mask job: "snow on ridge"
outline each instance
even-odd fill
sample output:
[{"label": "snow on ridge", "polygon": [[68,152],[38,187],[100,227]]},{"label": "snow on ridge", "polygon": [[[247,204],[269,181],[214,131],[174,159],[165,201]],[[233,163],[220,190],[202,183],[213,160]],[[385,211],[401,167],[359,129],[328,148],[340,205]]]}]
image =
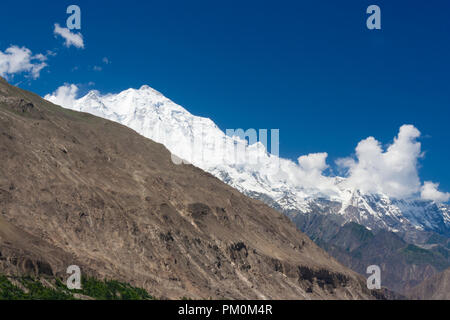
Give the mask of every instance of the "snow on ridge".
[{"label": "snow on ridge", "polygon": [[[402,225],[409,225],[415,228],[431,229],[450,228],[450,212],[448,204],[433,205],[431,201],[402,200],[397,201],[380,192],[375,194],[364,192],[348,185],[348,178],[323,176],[322,172],[327,166],[325,162],[326,154],[316,154],[300,157],[298,163],[269,154],[262,143],[247,145],[246,141],[238,137],[227,136],[211,119],[194,116],[181,106],[175,103],[147,85],[143,85],[138,89],[129,89],[116,94],[101,95],[98,91],[90,91],[86,96],[73,100],[62,107],[93,114],[126,125],[142,135],[164,145],[175,155],[210,173],[244,193],[251,196],[256,194],[261,195],[276,202],[280,208],[289,211],[295,210],[305,213],[311,212],[313,206],[318,204],[317,199],[326,199],[340,204],[338,211],[330,209],[330,213],[342,215],[349,221],[354,221],[372,228],[380,227],[392,230],[400,230]],[[236,148],[245,151],[244,158],[235,155]],[[52,102],[58,102],[50,95],[45,97]]]}]

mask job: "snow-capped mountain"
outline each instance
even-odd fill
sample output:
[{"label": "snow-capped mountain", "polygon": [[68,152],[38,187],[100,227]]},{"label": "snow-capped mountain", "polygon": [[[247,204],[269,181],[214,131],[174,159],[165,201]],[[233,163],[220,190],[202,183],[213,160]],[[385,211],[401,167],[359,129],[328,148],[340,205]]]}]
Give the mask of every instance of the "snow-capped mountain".
[{"label": "snow-capped mountain", "polygon": [[93,114],[126,125],[146,137],[163,144],[172,152],[174,161],[178,162],[183,159],[210,173],[249,196],[260,199],[289,215],[304,214],[318,211],[324,214],[332,214],[341,216],[345,222],[353,221],[372,229],[385,229],[396,232],[433,231],[446,236],[450,236],[450,210],[448,205],[422,200],[395,200],[382,193],[365,193],[348,185],[346,178],[325,176],[321,173],[326,166],[324,154],[316,154],[300,157],[298,164],[267,152],[267,143],[257,142],[249,145],[243,136],[228,136],[209,119],[195,116],[183,108],[148,86],[143,86],[139,89],[129,89],[117,94],[102,95],[95,91],[91,91],[84,97],[61,102],[56,96],[48,95],[45,99],[74,110]]}]

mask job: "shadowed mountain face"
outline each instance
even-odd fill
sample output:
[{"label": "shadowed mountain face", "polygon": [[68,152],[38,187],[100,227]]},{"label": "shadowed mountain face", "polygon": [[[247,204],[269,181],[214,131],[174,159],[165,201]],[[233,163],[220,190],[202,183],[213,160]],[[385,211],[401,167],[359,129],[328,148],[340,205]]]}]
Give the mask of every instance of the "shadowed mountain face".
[{"label": "shadowed mountain face", "polygon": [[[341,216],[333,215],[312,214],[306,215],[300,214],[292,218],[296,225],[321,247],[334,257],[341,263],[363,275],[369,265],[379,265],[382,272],[382,285],[399,293],[405,294],[407,290],[450,266],[448,239],[431,234],[429,236],[433,245],[426,249],[406,242],[398,234],[384,230],[370,231],[363,226],[353,222],[344,224]],[[440,242],[440,245],[433,244]]]},{"label": "shadowed mountain face", "polygon": [[422,300],[450,300],[450,268],[426,280],[417,286],[413,288],[408,291],[408,296],[413,299]]},{"label": "shadowed mountain face", "polygon": [[365,279],[339,264],[297,229],[288,218],[258,201],[251,199],[194,166],[173,164],[169,153],[163,146],[141,136],[124,126],[86,114],[66,110],[45,101],[35,95],[11,86],[0,78],[0,274],[38,274],[52,277],[64,275],[67,266],[77,263],[85,274],[127,282],[147,290],[155,297],[227,298],[322,299],[368,299],[374,296],[365,286]]}]

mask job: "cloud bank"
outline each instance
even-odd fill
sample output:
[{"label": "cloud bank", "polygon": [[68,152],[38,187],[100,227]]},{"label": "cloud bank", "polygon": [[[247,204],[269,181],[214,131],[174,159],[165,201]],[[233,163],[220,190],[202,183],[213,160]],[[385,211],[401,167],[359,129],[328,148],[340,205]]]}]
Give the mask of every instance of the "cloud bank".
[{"label": "cloud bank", "polygon": [[396,198],[402,198],[409,197],[419,192],[421,186],[417,167],[419,158],[422,157],[421,149],[421,145],[417,140],[420,136],[420,132],[413,125],[403,125],[400,129],[398,135],[387,149],[383,150],[381,143],[373,137],[360,141],[355,150],[356,158],[348,158],[337,160],[337,165],[349,171],[346,183],[350,186],[367,192],[376,193],[383,193]]},{"label": "cloud bank", "polygon": [[435,183],[428,181],[426,181],[422,187],[421,190],[421,196],[423,199],[430,200],[437,202],[446,202],[450,200],[450,193],[446,193],[438,191],[439,183]]},{"label": "cloud bank", "polygon": [[56,23],[54,26],[54,32],[55,36],[60,36],[65,40],[64,45],[67,47],[73,46],[79,48],[84,48],[84,42],[83,37],[81,33],[72,33],[68,28],[64,28],[60,27],[60,25]]},{"label": "cloud bank", "polygon": [[0,76],[5,77],[19,73],[26,73],[34,79],[37,79],[40,75],[40,71],[47,66],[46,62],[47,58],[45,55],[41,54],[32,55],[32,51],[25,47],[11,46],[4,51],[5,52],[0,51]]}]

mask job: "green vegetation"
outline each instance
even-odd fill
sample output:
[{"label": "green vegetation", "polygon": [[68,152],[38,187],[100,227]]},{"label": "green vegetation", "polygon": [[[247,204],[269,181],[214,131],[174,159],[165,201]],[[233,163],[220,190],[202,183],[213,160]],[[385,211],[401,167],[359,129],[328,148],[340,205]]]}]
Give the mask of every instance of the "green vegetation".
[{"label": "green vegetation", "polygon": [[69,290],[60,279],[52,279],[25,277],[7,277],[0,274],[0,300],[68,300],[85,299],[108,300],[150,300],[154,298],[147,293],[144,289],[134,287],[128,284],[113,280],[100,280],[93,278],[82,278],[82,290]]},{"label": "green vegetation", "polygon": [[433,252],[442,255],[445,259],[449,260],[450,258],[450,250],[445,247],[439,245],[430,250]]},{"label": "green vegetation", "polygon": [[365,227],[357,223],[353,222],[350,222],[344,225],[344,229],[346,229],[350,230],[352,236],[353,235],[360,243],[364,243],[374,238],[374,234],[369,230]]},{"label": "green vegetation", "polygon": [[442,270],[448,267],[448,263],[446,259],[440,253],[427,250],[411,244],[410,244],[403,249],[401,249],[401,253],[406,257],[406,261],[411,264],[430,264],[434,266],[439,270]]},{"label": "green vegetation", "polygon": [[27,277],[18,278],[10,279],[2,275],[0,278],[0,300],[62,300],[75,299],[72,295],[61,290],[56,290],[50,287],[44,286],[40,281]]},{"label": "green vegetation", "polygon": [[450,243],[447,238],[438,234],[434,233],[428,238],[429,239],[425,242],[428,244],[440,244],[445,245],[446,243],[450,244]]},{"label": "green vegetation", "polygon": [[24,299],[26,298],[26,294],[20,289],[11,283],[8,278],[4,276],[0,276],[0,299],[3,300],[19,300]]},{"label": "green vegetation", "polygon": [[82,278],[82,290],[74,290],[74,292],[78,293],[100,300],[149,300],[153,299],[144,289],[132,287],[130,284],[124,283],[119,282],[114,280],[108,280],[100,281],[96,279],[92,278]]}]

